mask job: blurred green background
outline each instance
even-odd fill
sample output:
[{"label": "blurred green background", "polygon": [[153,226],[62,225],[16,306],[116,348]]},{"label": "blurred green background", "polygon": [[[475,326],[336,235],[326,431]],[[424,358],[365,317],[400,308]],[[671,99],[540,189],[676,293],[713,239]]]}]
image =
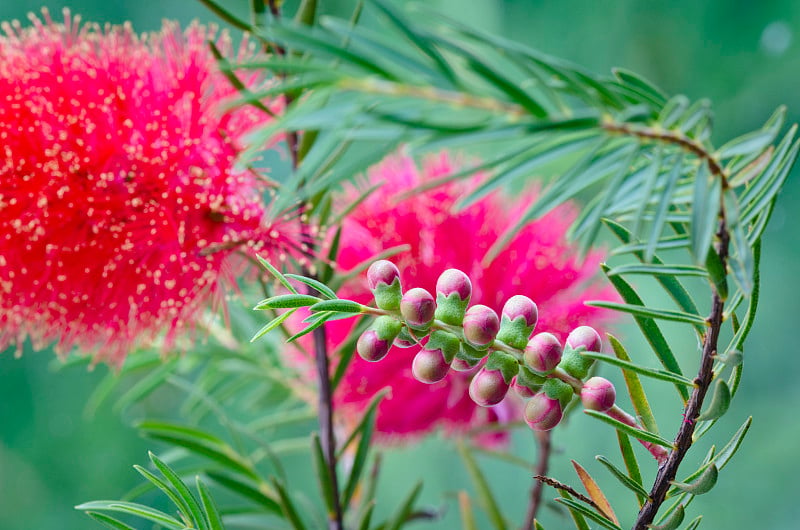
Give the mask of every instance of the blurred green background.
[{"label": "blurred green background", "polygon": [[[793,0],[754,2],[722,0],[653,0],[540,2],[532,0],[429,0],[425,3],[463,20],[583,65],[596,72],[606,72],[613,66],[623,66],[646,75],[669,93],[685,93],[692,99],[710,97],[716,111],[716,139],[726,139],[758,127],[779,104],[788,104],[790,122],[800,121],[800,3]],[[139,439],[128,423],[143,411],[134,409],[120,416],[106,404],[91,418],[84,417],[85,402],[107,369],[102,366],[88,373],[84,367],[56,368],[51,352],[27,353],[17,360],[10,351],[0,356],[0,530],[98,528],[71,506],[90,499],[117,498],[140,481],[130,465],[145,462],[147,449],[158,445]],[[715,442],[722,445],[749,414],[754,416],[753,426],[738,457],[723,471],[718,487],[696,501],[690,512],[706,514],[701,529],[795,529],[800,521],[800,505],[796,501],[800,423],[794,413],[800,405],[800,361],[793,335],[800,310],[800,232],[793,225],[791,212],[800,210],[800,186],[796,169],[784,190],[764,240],[761,308],[747,347],[744,383],[731,411],[717,426]],[[431,505],[450,504],[444,520],[436,527],[447,528],[458,526],[455,504],[440,494],[460,488],[467,478],[448,443],[434,438],[421,445],[389,453],[380,493],[389,501],[400,498],[423,472],[428,482],[422,496]],[[25,19],[26,13],[47,6],[55,16],[65,4],[88,21],[119,23],[130,20],[137,32],[157,29],[162,18],[213,20],[209,12],[192,0],[128,1],[75,0],[71,2],[55,1],[0,1],[0,20]],[[605,473],[591,460],[595,454],[613,451],[614,435],[600,431],[588,418],[578,418],[555,436],[556,445],[570,444],[569,456],[584,463],[597,478]],[[529,481],[525,474],[500,465],[489,472],[505,508],[520,521]],[[556,453],[552,475],[572,481],[566,454]],[[323,11],[344,14],[352,2],[322,0]],[[515,437],[513,450],[528,453],[532,450],[527,432]],[[244,1],[229,1],[233,10],[244,10]],[[662,419],[662,429],[671,433],[678,424],[668,427]],[[629,504],[629,496],[614,502]],[[679,422],[680,409],[671,414]],[[699,450],[692,454],[696,460],[702,457]]]}]

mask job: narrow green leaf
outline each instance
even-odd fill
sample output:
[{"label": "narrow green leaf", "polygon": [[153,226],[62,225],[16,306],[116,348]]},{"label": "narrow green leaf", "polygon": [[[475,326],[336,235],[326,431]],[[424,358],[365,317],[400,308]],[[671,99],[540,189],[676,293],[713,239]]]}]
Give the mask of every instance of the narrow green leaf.
[{"label": "narrow green leaf", "polygon": [[[697,307],[692,298],[688,292],[678,279],[670,276],[656,276],[655,278],[679,306],[683,310],[692,314],[699,314]],[[631,244],[632,238],[631,232],[621,225],[605,218],[604,222],[614,235],[629,247],[629,251],[634,253],[637,259],[643,262],[646,260],[642,251],[646,248],[640,243],[637,249]],[[663,261],[657,256],[653,255],[649,261],[656,265],[663,265]],[[682,247],[688,245],[688,239],[683,236],[676,236]],[[704,331],[705,326],[699,327],[699,331]],[[617,247],[614,252],[615,253],[623,247]]]},{"label": "narrow green leaf", "polygon": [[106,526],[115,530],[135,530],[134,528],[110,516],[97,512],[87,511],[85,514]]},{"label": "narrow green leaf", "polygon": [[[630,478],[635,483],[642,484],[642,477],[636,456],[628,436],[624,432],[616,431],[619,446],[621,454]],[[639,499],[639,507],[643,506],[645,499]]]},{"label": "narrow green leaf", "polygon": [[[637,324],[659,360],[666,369],[671,372],[682,375],[679,365],[670,347],[657,324],[652,318],[647,318],[635,316]],[[631,286],[625,280],[618,276],[609,278],[612,284],[625,302],[636,305],[643,306],[643,301]],[[685,402],[689,399],[689,394],[686,388],[681,385],[675,385],[678,391]],[[604,264],[603,271],[607,272],[608,268]]]},{"label": "narrow green leaf", "polygon": [[134,469],[144,477],[148,481],[160,490],[171,500],[178,510],[182,518],[189,520],[190,518],[190,511],[188,505],[185,500],[174,491],[163,481],[155,475],[146,469],[137,465],[133,465]]},{"label": "narrow green leaf", "polygon": [[[272,24],[269,29],[271,36],[287,44],[291,47],[304,51],[331,57],[341,61],[340,68],[344,66],[351,66],[367,74],[375,74],[382,78],[393,81],[400,80],[396,75],[364,55],[341,47],[336,39],[320,32],[310,33],[299,28],[293,27],[287,24]],[[260,37],[266,37],[266,35],[256,29],[255,34]]]},{"label": "narrow green leaf", "polygon": [[648,497],[648,493],[641,484],[636,482],[623,472],[616,467],[609,459],[599,455],[594,458],[605,466],[611,473],[621,484],[635,493],[640,504]]},{"label": "narrow green leaf", "polygon": [[672,168],[667,177],[663,192],[662,199],[659,203],[651,227],[650,235],[648,238],[644,261],[649,262],[653,261],[656,245],[662,235],[667,219],[667,215],[674,191],[683,172],[683,155],[677,155],[672,161]]},{"label": "narrow green leaf", "polygon": [[[653,154],[652,161],[647,167],[644,179],[644,186],[642,190],[641,197],[647,198],[651,197],[660,173],[663,153],[662,146],[657,145]],[[634,218],[632,233],[639,234],[645,211],[648,205],[648,200],[642,200]]]},{"label": "narrow green leaf", "polygon": [[[800,147],[800,140],[792,146],[791,150],[783,161],[778,171],[768,179],[760,179],[767,184],[759,193],[748,193],[757,188],[757,184],[751,187],[746,189],[741,198],[741,204],[745,206],[741,217],[743,224],[749,224],[760,213],[767,208],[777,195],[781,189],[793,166]],[[770,167],[763,174],[769,175]]]},{"label": "narrow green leaf", "polygon": [[306,528],[302,521],[296,508],[282,481],[279,480],[275,477],[271,477],[272,484],[278,495],[279,503],[285,518],[294,530],[306,530]]},{"label": "narrow green leaf", "polygon": [[748,155],[754,153],[759,153],[771,143],[775,136],[775,131],[756,130],[743,135],[731,140],[718,149],[715,155],[716,158],[722,160],[737,156]]},{"label": "narrow green leaf", "polygon": [[689,100],[683,95],[678,95],[673,97],[664,105],[658,118],[658,121],[664,129],[670,129],[685,113],[689,105]]},{"label": "narrow green leaf", "polygon": [[653,83],[636,73],[623,68],[612,68],[613,75],[622,82],[631,86],[647,95],[656,105],[663,106],[667,101],[667,96],[657,87]]},{"label": "narrow green leaf", "polygon": [[263,267],[286,288],[289,292],[294,294],[298,294],[297,290],[288,282],[282,273],[279,272],[276,268],[260,255],[256,254],[256,257]]},{"label": "narrow green leaf", "polygon": [[608,214],[608,209],[631,170],[632,165],[639,151],[639,145],[630,148],[628,155],[621,160],[614,170],[613,176],[603,191],[599,193],[597,205],[588,210],[585,216],[581,215],[572,226],[571,231],[575,237],[581,237],[579,253],[583,257],[595,240],[602,225],[600,219]]},{"label": "narrow green leaf", "polygon": [[366,464],[375,425],[375,421],[378,405],[388,392],[388,390],[384,389],[374,396],[359,423],[353,430],[349,437],[341,446],[339,450],[341,454],[357,436],[359,441],[343,494],[342,495],[341,505],[348,506],[355,493]]},{"label": "narrow green leaf", "polygon": [[333,477],[326,463],[319,438],[318,432],[312,433],[312,452],[315,472],[327,510],[327,516],[329,520],[335,516],[336,495],[334,494]]},{"label": "narrow green leaf", "polygon": [[716,251],[710,251],[707,256],[706,261],[706,268],[712,284],[715,290],[722,300],[725,301],[728,296],[727,273]]},{"label": "narrow green leaf", "polygon": [[310,307],[310,310],[314,312],[336,312],[357,314],[362,313],[370,308],[353,301],[341,299],[336,299],[334,300],[327,300],[316,303]]},{"label": "narrow green leaf", "polygon": [[580,503],[573,500],[560,497],[562,498],[556,498],[556,501],[567,506],[570,510],[574,510],[578,512],[582,515],[594,521],[603,527],[612,530],[621,530],[621,527],[615,524],[610,520]]},{"label": "narrow green leaf", "polygon": [[292,309],[279,315],[266,324],[256,332],[250,340],[251,343],[257,340],[278,327],[293,314],[298,309]]},{"label": "narrow green leaf", "polygon": [[752,417],[749,417],[737,431],[728,443],[716,456],[714,461],[718,469],[723,469],[739,448],[750,427],[752,421]]},{"label": "narrow green leaf", "polygon": [[661,437],[654,433],[627,425],[600,412],[591,410],[584,410],[584,413],[601,421],[610,425],[616,429],[639,440],[653,443],[670,449],[674,448],[672,442]]},{"label": "narrow green leaf", "polygon": [[625,372],[632,372],[652,378],[683,385],[690,387],[695,387],[693,381],[685,377],[667,371],[649,368],[627,361],[622,358],[616,358],[600,353],[584,352],[580,355],[608,363],[621,368]]},{"label": "narrow green leaf", "polygon": [[696,530],[699,526],[701,522],[703,517],[702,515],[699,515],[687,525],[686,530]]},{"label": "narrow green leaf", "polygon": [[683,505],[679,504],[666,520],[661,525],[651,525],[648,527],[652,530],[676,530],[684,520],[685,512]]},{"label": "narrow green leaf", "polygon": [[[637,415],[641,420],[647,430],[658,433],[659,431],[656,421],[642,385],[635,371],[627,371],[623,370],[623,374],[628,392]],[[607,334],[610,343],[618,361],[631,365],[630,358],[625,349],[618,339],[611,334]],[[608,356],[603,356],[609,359],[613,359]]]},{"label": "narrow green leaf", "polygon": [[200,2],[206,6],[210,10],[219,18],[229,24],[241,30],[250,31],[250,24],[234,15],[224,8],[217,2],[213,0],[200,0]]},{"label": "narrow green leaf", "polygon": [[223,442],[209,441],[207,436],[198,436],[189,429],[181,427],[176,428],[168,424],[152,422],[141,422],[137,427],[145,436],[165,441],[185,448],[197,454],[202,455],[219,463],[231,470],[236,471],[254,480],[259,480],[251,465],[231,447]]},{"label": "narrow green leaf", "polygon": [[[569,506],[567,506],[574,523],[577,530],[590,530],[590,528],[583,516],[581,511],[574,509]],[[570,500],[573,498],[565,491],[559,491],[564,499]]]},{"label": "narrow green leaf", "polygon": [[711,491],[716,483],[718,476],[718,468],[713,462],[708,465],[698,478],[691,483],[675,482],[676,481],[671,482],[672,485],[685,492],[695,495],[701,495]]},{"label": "narrow green leaf", "polygon": [[219,512],[208,488],[200,479],[199,477],[196,477],[196,485],[200,496],[204,511],[208,518],[210,530],[224,530],[224,526]]},{"label": "narrow green leaf", "polygon": [[178,505],[186,510],[186,515],[190,517],[200,530],[208,530],[208,524],[197,500],[186,485],[177,474],[154,454],[151,452],[147,452],[150,460],[175,489],[182,502]]},{"label": "narrow green leaf", "polygon": [[702,121],[707,117],[710,111],[710,102],[706,99],[702,99],[697,101],[681,116],[676,124],[678,129],[683,132],[690,131],[693,129]]},{"label": "narrow green leaf", "polygon": [[335,292],[321,282],[313,278],[292,274],[284,275],[288,278],[294,279],[318,291],[322,295],[329,299],[334,299],[338,298]]},{"label": "narrow green leaf", "polygon": [[221,486],[259,505],[268,512],[277,515],[282,515],[282,510],[277,500],[249,483],[235,476],[220,472],[208,470],[204,473],[212,480]]},{"label": "narrow green leaf", "polygon": [[413,509],[414,504],[422,489],[423,484],[420,480],[414,487],[397,509],[385,526],[383,530],[398,530],[406,524]]},{"label": "narrow green leaf", "polygon": [[720,201],[720,180],[709,173],[707,165],[703,162],[698,168],[694,178],[694,188],[692,206],[692,220],[690,224],[690,237],[692,244],[692,253],[697,264],[705,264],[707,254],[710,249],[714,233],[717,227],[715,221],[719,213]]},{"label": "narrow green leaf", "polygon": [[613,268],[608,271],[608,276],[621,275],[637,275],[660,276],[707,276],[708,274],[705,268],[691,265],[670,264],[646,264],[635,264],[623,265]]},{"label": "narrow green leaf", "polygon": [[358,530],[369,530],[371,521],[375,506],[375,502],[376,501],[372,500],[363,512],[360,518],[359,522],[357,526]]},{"label": "narrow green leaf", "polygon": [[302,0],[300,5],[297,10],[294,17],[295,21],[303,25],[310,26],[314,25],[317,9],[317,0]]},{"label": "narrow green leaf", "polygon": [[506,525],[501,512],[488,483],[485,477],[478,466],[476,460],[467,447],[463,442],[458,442],[457,448],[469,474],[474,484],[478,495],[487,513],[490,522],[493,527],[498,530],[506,530]]},{"label": "narrow green leaf", "polygon": [[477,73],[480,77],[506,95],[512,101],[524,108],[537,118],[546,118],[548,114],[547,110],[527,92],[514,80],[506,76],[489,63],[460,45],[456,41],[439,36],[439,41],[444,44],[464,59],[471,69]]},{"label": "narrow green leaf", "polygon": [[702,421],[713,420],[718,418],[725,414],[729,407],[731,399],[731,394],[728,386],[724,379],[718,379],[715,385],[712,399],[708,407],[697,419],[697,421]]},{"label": "narrow green leaf", "polygon": [[701,316],[679,311],[663,309],[656,309],[634,304],[628,304],[603,301],[588,301],[585,305],[609,309],[630,314],[639,317],[686,323],[689,324],[706,324],[706,320]]},{"label": "narrow green leaf", "polygon": [[93,501],[78,505],[74,509],[85,511],[107,511],[123,513],[139,517],[159,524],[170,530],[184,530],[185,527],[183,523],[165,513],[141,504],[119,501]]},{"label": "narrow green leaf", "polygon": [[319,316],[315,321],[306,327],[302,330],[286,339],[286,342],[289,343],[293,342],[299,338],[308,334],[312,332],[316,329],[320,327],[330,319],[328,318],[334,315],[328,312],[323,312],[318,314]]},{"label": "narrow green leaf", "polygon": [[314,296],[302,294],[286,294],[271,297],[260,302],[252,309],[256,310],[294,308],[311,306],[322,300]]},{"label": "narrow green leaf", "polygon": [[113,407],[117,411],[121,411],[126,409],[130,406],[144,399],[163,384],[173,372],[180,359],[176,357],[172,357],[154,370],[138,381],[119,398]]},{"label": "narrow green leaf", "polygon": [[409,43],[433,60],[439,71],[454,85],[458,84],[457,77],[454,73],[451,67],[444,57],[433,44],[426,34],[420,31],[412,24],[407,21],[391,6],[387,3],[382,1],[374,1],[373,3],[406,38]]}]

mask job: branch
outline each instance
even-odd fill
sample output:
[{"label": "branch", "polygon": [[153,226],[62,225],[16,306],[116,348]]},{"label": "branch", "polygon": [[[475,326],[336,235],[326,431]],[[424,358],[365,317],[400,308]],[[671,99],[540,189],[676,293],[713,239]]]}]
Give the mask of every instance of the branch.
[{"label": "branch", "polygon": [[[716,351],[723,318],[724,302],[714,289],[711,312],[708,318],[710,329],[704,338],[702,355],[699,371],[695,381],[696,385],[684,410],[684,420],[674,440],[675,449],[671,451],[665,463],[660,466],[648,499],[641,509],[634,526],[634,530],[644,530],[652,524],[683,459],[691,446],[697,418],[700,414],[703,402],[713,378],[713,362]],[[721,208],[718,234],[719,242],[716,251],[724,268],[728,257],[729,235],[726,224],[724,208]]]},{"label": "branch", "polygon": [[530,498],[525,519],[522,529],[530,529],[534,528],[534,521],[540,507],[544,481],[544,478],[548,473],[551,450],[551,431],[533,431],[539,446],[538,459],[535,470],[534,483],[531,490]]}]

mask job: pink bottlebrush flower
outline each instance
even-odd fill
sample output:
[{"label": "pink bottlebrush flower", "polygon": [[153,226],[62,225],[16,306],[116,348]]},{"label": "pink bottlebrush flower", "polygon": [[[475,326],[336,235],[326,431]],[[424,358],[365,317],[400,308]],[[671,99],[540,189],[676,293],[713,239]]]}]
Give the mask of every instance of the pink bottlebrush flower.
[{"label": "pink bottlebrush flower", "polygon": [[[226,105],[238,92],[218,69],[207,42],[212,39],[228,57],[233,51],[229,38],[213,29],[194,24],[182,32],[176,23],[166,22],[160,32],[138,37],[128,25],[116,27],[81,24],[66,11],[64,23],[54,23],[44,11],[44,22],[32,16],[32,28],[3,23],[0,38],[0,303],[0,350],[30,337],[37,348],[56,341],[59,353],[76,347],[118,365],[133,345],[166,330],[168,344],[218,289],[219,279],[232,271],[228,257],[244,243],[277,255],[300,243],[286,232],[289,222],[271,220],[264,202],[265,182],[252,172],[236,169],[233,163],[247,131],[271,118],[267,113],[252,107],[226,110]],[[241,78],[248,87],[262,86],[270,81],[250,72]],[[238,53],[241,60],[253,54],[255,48],[244,43]],[[282,101],[270,102],[273,112],[281,111]]]},{"label": "pink bottlebrush flower", "polygon": [[[445,152],[428,159],[420,169],[411,158],[402,154],[388,158],[369,172],[369,184],[384,183],[345,219],[340,246],[339,265],[345,271],[384,250],[399,245],[409,245],[411,249],[390,258],[399,268],[403,285],[435,291],[439,274],[451,267],[465,271],[472,282],[472,303],[486,305],[499,313],[508,299],[515,295],[526,295],[538,305],[538,328],[555,333],[563,341],[570,330],[583,323],[596,323],[601,319],[599,310],[582,305],[587,299],[615,299],[612,289],[592,282],[600,260],[600,254],[591,253],[582,264],[578,262],[576,250],[565,241],[565,232],[575,213],[571,207],[561,207],[540,220],[526,226],[494,260],[484,267],[481,263],[488,249],[506,228],[516,223],[532,199],[514,200],[499,193],[491,194],[461,212],[453,212],[455,202],[477,183],[460,181],[402,200],[397,200],[398,195],[432,179],[457,171],[460,165]],[[380,363],[368,363],[355,357],[334,398],[344,423],[356,421],[373,396],[384,387],[391,389],[378,408],[377,431],[384,441],[419,436],[439,427],[449,431],[460,431],[493,423],[521,420],[521,403],[508,398],[493,408],[480,407],[469,398],[468,387],[476,371],[450,373],[440,382],[427,384],[414,380],[411,364],[420,347],[402,348],[394,347]],[[341,295],[367,304],[372,300],[365,277],[361,274],[343,288]],[[330,352],[341,346],[353,323],[343,320],[327,324]]]}]

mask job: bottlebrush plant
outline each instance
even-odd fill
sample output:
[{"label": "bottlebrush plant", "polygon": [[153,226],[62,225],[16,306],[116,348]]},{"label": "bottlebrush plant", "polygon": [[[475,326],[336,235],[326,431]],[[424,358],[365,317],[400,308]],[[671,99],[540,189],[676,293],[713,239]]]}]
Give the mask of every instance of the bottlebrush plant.
[{"label": "bottlebrush plant", "polygon": [[[457,494],[462,527],[477,528],[476,507],[492,528],[554,528],[542,509],[547,498],[579,528],[696,529],[704,518],[690,507],[694,497],[711,492],[751,427],[748,417],[719,449],[705,438],[728,409],[741,383],[746,342],[759,306],[761,239],[800,147],[781,107],[759,129],[715,146],[709,103],[668,95],[635,73],[620,69],[605,77],[431,12],[413,19],[383,0],[356,3],[350,20],[317,16],[317,0],[302,0],[292,21],[277,1],[252,0],[250,20],[241,19],[216,0],[200,0],[224,21],[250,36],[238,53],[211,30],[166,26],[161,34],[139,39],[131,30],[35,20],[32,28],[8,27],[0,42],[0,136],[6,156],[0,167],[0,344],[57,345],[119,366],[91,399],[94,407],[121,381],[133,381],[119,399],[123,408],[167,387],[187,394],[176,419],[146,418],[137,425],[141,433],[172,448],[136,470],[147,480],[137,495],[158,489],[166,501],[91,501],[76,507],[109,528],[128,529],[140,518],[162,528],[218,529],[244,527],[393,529],[441,520],[441,511],[421,506],[422,481],[389,510],[380,499],[381,453],[393,444],[412,444],[431,431],[445,431],[473,484]],[[598,437],[614,437],[620,452],[573,464],[577,477],[550,474],[552,459],[570,459],[570,441],[551,438],[566,422],[586,420]],[[481,453],[518,463],[535,451],[524,493],[515,501],[523,518],[507,515],[475,454]],[[294,451],[309,456],[316,489],[307,489],[285,465]],[[267,149],[285,149],[289,174],[267,179],[260,156]],[[650,350],[627,348],[611,328],[628,318],[637,326]],[[522,454],[507,433],[526,429],[535,447]],[[226,327],[207,316],[211,299],[226,309]],[[225,285],[255,311],[215,297]],[[378,17],[381,31],[360,24],[362,9]],[[643,281],[661,296],[640,294]],[[697,346],[679,356],[675,344]],[[670,390],[652,399],[654,384]]]}]

